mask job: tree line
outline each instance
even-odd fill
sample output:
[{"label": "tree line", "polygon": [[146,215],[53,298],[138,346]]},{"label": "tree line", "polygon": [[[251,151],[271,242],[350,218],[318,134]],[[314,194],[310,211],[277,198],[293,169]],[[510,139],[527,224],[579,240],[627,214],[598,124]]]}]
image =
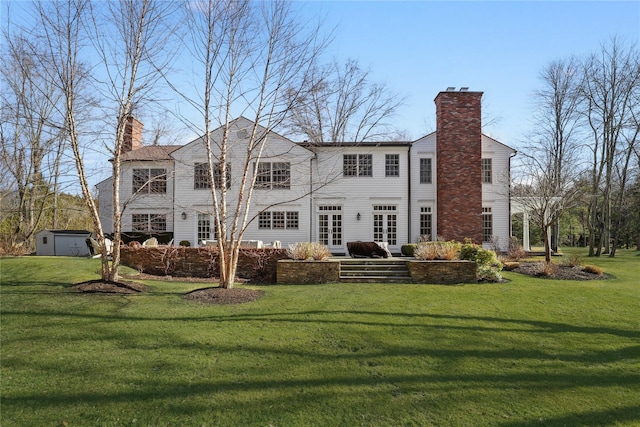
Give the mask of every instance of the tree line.
[{"label": "tree line", "polygon": [[[513,187],[513,196],[527,207],[533,215],[542,234],[548,261],[551,250],[551,235],[557,241],[564,235],[575,244],[576,240],[589,247],[589,256],[608,254],[612,257],[621,245],[628,247],[631,242],[638,244],[640,237],[640,148],[638,141],[640,130],[640,54],[636,45],[630,45],[618,38],[614,37],[600,45],[599,49],[584,58],[571,57],[552,61],[543,68],[540,74],[541,87],[534,94],[535,113],[533,117],[533,127],[523,148]],[[561,233],[559,226],[563,222],[569,226]],[[574,232],[580,233],[577,240]]]}]

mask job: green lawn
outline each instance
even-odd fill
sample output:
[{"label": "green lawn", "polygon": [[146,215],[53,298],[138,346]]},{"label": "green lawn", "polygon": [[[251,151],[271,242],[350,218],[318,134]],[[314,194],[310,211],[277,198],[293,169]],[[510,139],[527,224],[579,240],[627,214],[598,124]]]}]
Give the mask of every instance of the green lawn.
[{"label": "green lawn", "polygon": [[640,252],[620,251],[617,258],[584,259],[614,275],[615,279],[585,282],[544,280],[506,273],[509,283],[460,285],[339,284],[304,286],[261,286],[267,295],[255,302],[236,306],[208,306],[183,300],[182,294],[203,284],[146,282],[153,290],[143,295],[125,296],[74,293],[71,284],[97,277],[98,260],[63,258],[7,258],[0,260],[1,347],[0,420],[1,427],[20,426],[576,426],[640,426]]}]

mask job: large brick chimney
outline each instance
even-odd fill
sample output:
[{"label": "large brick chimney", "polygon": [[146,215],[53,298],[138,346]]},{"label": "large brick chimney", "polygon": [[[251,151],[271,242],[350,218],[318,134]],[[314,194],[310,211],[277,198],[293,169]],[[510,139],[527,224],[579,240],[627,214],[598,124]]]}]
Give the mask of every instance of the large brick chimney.
[{"label": "large brick chimney", "polygon": [[124,136],[122,148],[123,153],[130,151],[135,150],[142,147],[143,124],[132,116],[128,116],[126,119],[124,131]]},{"label": "large brick chimney", "polygon": [[467,237],[476,243],[482,243],[482,192],[481,169],[481,104],[482,92],[472,92],[464,88],[459,91],[451,89],[439,93],[435,99],[436,109],[437,217],[437,235],[447,240],[464,241]]}]

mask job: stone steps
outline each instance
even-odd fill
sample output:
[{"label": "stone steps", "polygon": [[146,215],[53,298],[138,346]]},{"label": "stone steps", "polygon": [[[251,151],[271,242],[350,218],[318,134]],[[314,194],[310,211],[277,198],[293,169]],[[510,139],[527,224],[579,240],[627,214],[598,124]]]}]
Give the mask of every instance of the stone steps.
[{"label": "stone steps", "polygon": [[411,283],[412,279],[409,273],[406,261],[402,260],[376,259],[355,258],[350,259],[340,260],[340,281],[346,283]]}]

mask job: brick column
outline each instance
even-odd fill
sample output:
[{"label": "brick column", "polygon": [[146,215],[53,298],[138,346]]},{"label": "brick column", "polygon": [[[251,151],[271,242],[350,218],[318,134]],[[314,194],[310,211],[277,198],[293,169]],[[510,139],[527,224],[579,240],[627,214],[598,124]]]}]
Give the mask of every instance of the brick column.
[{"label": "brick column", "polygon": [[437,235],[447,240],[463,241],[468,237],[476,243],[482,243],[482,193],[481,170],[481,104],[482,92],[457,91],[446,91],[439,93],[435,99],[437,128],[436,138],[437,204]]}]

